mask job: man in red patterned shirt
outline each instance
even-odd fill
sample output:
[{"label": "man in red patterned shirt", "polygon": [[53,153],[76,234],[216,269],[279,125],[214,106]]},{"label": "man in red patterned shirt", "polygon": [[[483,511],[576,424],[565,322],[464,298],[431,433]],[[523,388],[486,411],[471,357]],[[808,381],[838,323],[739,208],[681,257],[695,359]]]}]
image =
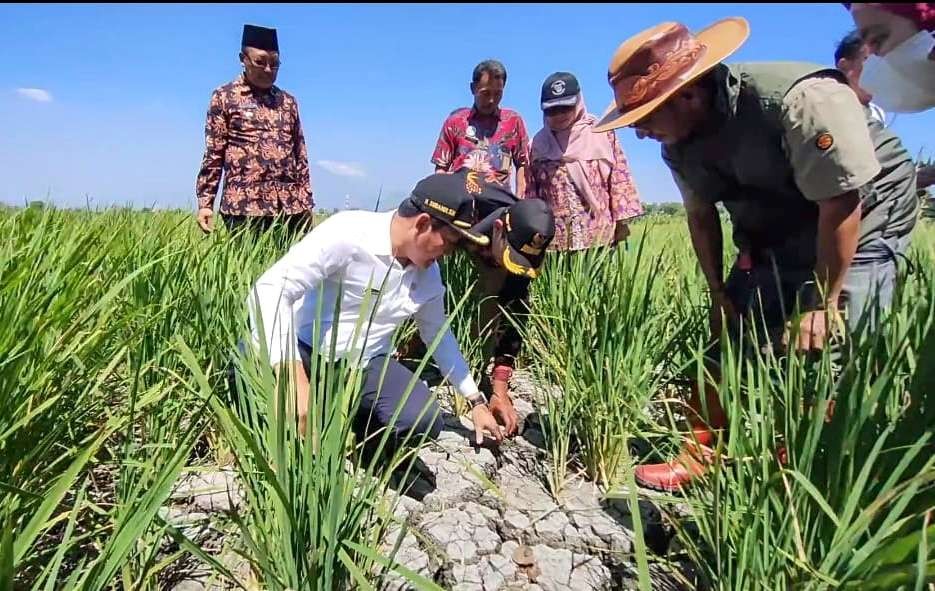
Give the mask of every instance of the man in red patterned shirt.
[{"label": "man in red patterned shirt", "polygon": [[[529,139],[523,120],[516,111],[499,107],[507,77],[504,65],[497,60],[485,60],[475,67],[470,88],[475,100],[472,108],[460,108],[452,112],[444,123],[432,159],[436,172],[452,172],[465,168],[483,173],[487,182],[499,183],[506,189],[518,195],[525,195],[525,168],[528,162]],[[516,171],[516,190],[511,187],[511,178],[514,167]]]},{"label": "man in red patterned shirt", "polygon": [[311,226],[313,202],[306,148],[295,98],[274,85],[280,65],[276,30],[250,25],[244,25],[240,58],[245,72],[232,82],[218,88],[212,93],[205,128],[206,148],[196,187],[198,204],[197,221],[204,232],[211,232],[215,198],[224,172],[224,188],[219,210],[229,231],[245,225],[265,231],[279,215],[294,233],[305,225]]}]

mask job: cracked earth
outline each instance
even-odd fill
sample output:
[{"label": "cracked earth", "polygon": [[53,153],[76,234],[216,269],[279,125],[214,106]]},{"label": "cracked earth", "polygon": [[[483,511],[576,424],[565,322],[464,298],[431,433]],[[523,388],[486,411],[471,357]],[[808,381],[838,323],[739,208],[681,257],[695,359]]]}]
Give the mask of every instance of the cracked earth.
[{"label": "cracked earth", "polygon": [[[532,385],[527,374],[517,371],[511,386],[521,422],[520,435],[495,448],[472,446],[473,433],[450,412],[445,415],[446,426],[439,438],[419,452],[419,458],[435,478],[435,489],[420,479],[403,495],[397,496],[396,524],[390,529],[381,550],[387,552],[398,542],[397,562],[453,591],[584,591],[635,588],[632,521],[625,501],[605,499],[596,486],[579,478],[570,482],[555,499],[544,486],[549,459],[532,405]],[[172,504],[162,509],[162,516],[198,542],[217,549],[233,571],[245,576],[246,566],[225,553],[212,517],[237,509],[241,504],[241,493],[233,471],[186,475],[176,488]],[[226,588],[200,572],[188,573],[170,588],[174,591],[197,591]],[[384,591],[403,591],[411,588],[400,576],[391,576],[383,587]],[[659,516],[650,503],[641,504],[643,523],[659,523]],[[676,589],[663,573],[653,573],[659,589]],[[436,390],[440,400],[451,400],[449,392]],[[400,541],[403,526],[407,531]]]}]

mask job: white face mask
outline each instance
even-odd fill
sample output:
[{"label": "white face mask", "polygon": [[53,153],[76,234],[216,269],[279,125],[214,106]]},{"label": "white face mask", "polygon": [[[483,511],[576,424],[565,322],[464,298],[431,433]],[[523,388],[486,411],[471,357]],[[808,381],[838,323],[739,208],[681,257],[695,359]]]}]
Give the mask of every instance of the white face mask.
[{"label": "white face mask", "polygon": [[887,111],[910,113],[920,112],[935,107],[935,62],[927,57],[935,46],[935,38],[927,31],[921,31],[890,51],[883,57],[872,55],[865,61],[859,83],[865,90],[873,95],[873,101]]}]

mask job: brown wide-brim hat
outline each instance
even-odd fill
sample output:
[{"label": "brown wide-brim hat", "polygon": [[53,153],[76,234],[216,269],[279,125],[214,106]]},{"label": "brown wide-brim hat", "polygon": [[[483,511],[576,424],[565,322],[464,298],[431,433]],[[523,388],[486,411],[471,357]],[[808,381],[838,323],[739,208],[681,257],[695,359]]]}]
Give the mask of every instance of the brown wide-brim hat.
[{"label": "brown wide-brim hat", "polygon": [[716,66],[740,48],[749,36],[749,23],[743,17],[731,17],[719,21],[695,34],[690,33],[684,25],[674,22],[666,22],[648,29],[632,37],[619,46],[611,60],[608,72],[608,80],[616,98],[599,122],[591,129],[595,132],[604,132],[636,123],[662,105],[672,95]]}]

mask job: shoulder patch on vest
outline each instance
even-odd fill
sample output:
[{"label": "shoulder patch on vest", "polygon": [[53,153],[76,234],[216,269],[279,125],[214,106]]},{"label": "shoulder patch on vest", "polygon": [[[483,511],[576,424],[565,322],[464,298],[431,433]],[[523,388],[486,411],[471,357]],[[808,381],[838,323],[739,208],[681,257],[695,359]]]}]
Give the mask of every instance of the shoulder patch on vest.
[{"label": "shoulder patch on vest", "polygon": [[834,141],[833,136],[829,133],[823,133],[818,135],[815,142],[816,147],[820,150],[825,151],[829,149],[833,146]]}]

